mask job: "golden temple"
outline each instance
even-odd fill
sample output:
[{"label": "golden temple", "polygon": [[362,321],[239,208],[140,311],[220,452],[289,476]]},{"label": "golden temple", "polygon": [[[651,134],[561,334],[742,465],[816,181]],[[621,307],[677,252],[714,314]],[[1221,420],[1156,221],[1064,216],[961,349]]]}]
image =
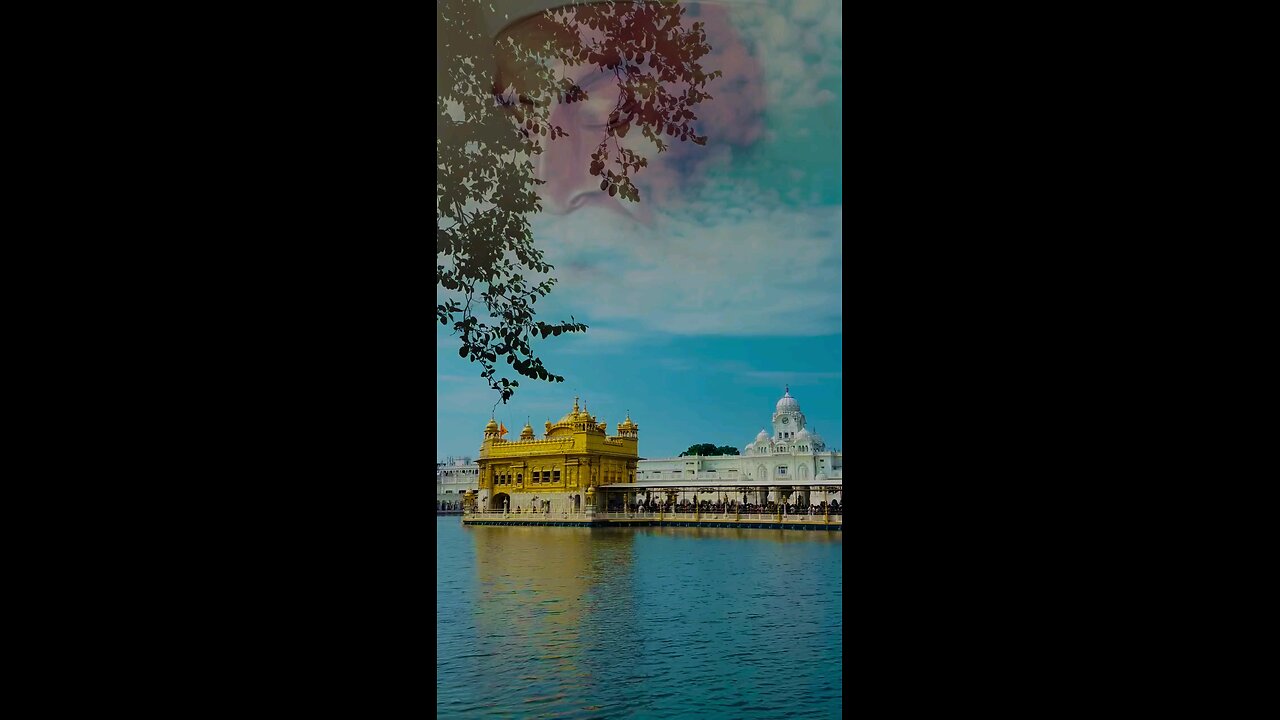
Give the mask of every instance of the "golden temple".
[{"label": "golden temple", "polygon": [[609,436],[605,422],[596,420],[575,396],[572,410],[555,423],[546,421],[544,437],[536,438],[531,424],[524,425],[518,440],[507,441],[498,423],[492,418],[485,427],[483,444],[477,461],[479,468],[478,497],[468,496],[466,503],[475,509],[528,513],[547,513],[580,512],[594,504],[596,487],[634,482],[638,458],[638,426],[629,418],[616,426],[617,434]]}]

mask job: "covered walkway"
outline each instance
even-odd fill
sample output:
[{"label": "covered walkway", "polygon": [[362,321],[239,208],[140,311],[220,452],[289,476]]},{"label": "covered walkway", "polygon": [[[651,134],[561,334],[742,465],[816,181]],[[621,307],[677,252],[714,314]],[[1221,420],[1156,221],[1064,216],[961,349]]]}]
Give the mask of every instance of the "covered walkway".
[{"label": "covered walkway", "polygon": [[602,485],[597,490],[601,496],[600,509],[607,512],[663,509],[667,512],[700,510],[704,513],[713,508],[721,512],[773,513],[780,507],[785,512],[825,511],[832,507],[839,508],[842,504],[842,477],[799,483],[775,480],[721,480],[701,479],[679,480],[650,480]]}]

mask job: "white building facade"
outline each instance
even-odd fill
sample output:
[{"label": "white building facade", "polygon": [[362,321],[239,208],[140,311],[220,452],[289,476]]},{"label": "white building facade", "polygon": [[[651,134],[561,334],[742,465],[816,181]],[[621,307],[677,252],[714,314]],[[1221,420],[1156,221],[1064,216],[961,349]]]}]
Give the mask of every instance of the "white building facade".
[{"label": "white building facade", "polygon": [[436,479],[437,508],[441,502],[456,503],[460,508],[463,496],[468,490],[478,490],[478,478],[479,466],[469,457],[454,458],[450,457],[442,462],[437,462]]},{"label": "white building facade", "polygon": [[[753,502],[784,500],[804,505],[840,500],[843,506],[842,492],[831,488],[830,484],[842,481],[842,452],[827,448],[822,438],[809,428],[797,400],[791,396],[787,387],[776,405],[771,420],[772,434],[762,428],[754,440],[743,448],[743,454],[736,456],[698,456],[639,460],[636,481],[716,481],[713,486],[725,481],[769,482],[771,487],[753,492]],[[809,482],[822,483],[826,488],[808,487]]]}]

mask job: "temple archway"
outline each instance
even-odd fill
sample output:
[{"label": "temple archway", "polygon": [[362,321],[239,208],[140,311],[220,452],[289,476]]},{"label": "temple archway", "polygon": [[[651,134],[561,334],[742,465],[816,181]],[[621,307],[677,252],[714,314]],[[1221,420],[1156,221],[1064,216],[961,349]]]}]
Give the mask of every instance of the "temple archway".
[{"label": "temple archway", "polygon": [[491,498],[490,509],[493,510],[500,511],[505,510],[510,499],[509,495],[506,493],[497,493]]}]

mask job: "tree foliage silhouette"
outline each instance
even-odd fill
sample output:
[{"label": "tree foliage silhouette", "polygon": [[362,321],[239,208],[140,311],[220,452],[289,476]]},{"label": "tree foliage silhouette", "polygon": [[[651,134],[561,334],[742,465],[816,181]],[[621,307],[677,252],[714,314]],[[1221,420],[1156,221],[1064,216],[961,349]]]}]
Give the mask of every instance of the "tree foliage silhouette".
[{"label": "tree foliage silhouette", "polygon": [[710,443],[692,445],[678,456],[713,456],[736,455],[740,454],[739,450],[735,447],[731,446],[716,446]]},{"label": "tree foliage silhouette", "polygon": [[498,372],[503,357],[517,375],[562,383],[564,377],[549,372],[534,352],[532,340],[588,330],[575,319],[548,323],[536,319],[533,305],[548,295],[556,282],[532,236],[529,216],[541,210],[532,160],[569,132],[550,121],[554,104],[586,101],[589,95],[565,70],[584,66],[611,73],[620,93],[587,169],[600,180],[601,191],[634,203],[641,197],[631,178],[648,164],[648,158],[618,143],[630,132],[639,132],[661,154],[671,139],[706,144],[693,126],[697,104],[710,98],[705,85],[722,73],[704,71],[698,62],[710,49],[702,22],[684,23],[685,9],[676,2],[628,2],[623,0],[563,6],[530,18],[494,40],[487,31],[488,3],[477,0],[437,0],[437,319],[460,337],[459,355],[481,365],[481,375],[506,403],[520,383]]}]

